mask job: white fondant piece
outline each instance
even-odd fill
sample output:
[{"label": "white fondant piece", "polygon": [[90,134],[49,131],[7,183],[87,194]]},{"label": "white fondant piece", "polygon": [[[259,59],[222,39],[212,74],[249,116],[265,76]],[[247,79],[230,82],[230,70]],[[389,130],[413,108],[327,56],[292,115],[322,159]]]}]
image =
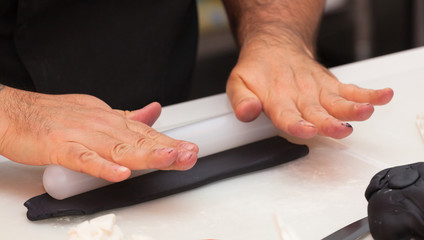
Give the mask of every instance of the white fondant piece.
[{"label": "white fondant piece", "polygon": [[115,226],[116,216],[113,214],[108,214],[93,219],[89,221],[85,221],[81,223],[74,228],[71,229],[68,234],[68,240],[120,240],[124,239],[124,235],[120,229],[116,224]]}]

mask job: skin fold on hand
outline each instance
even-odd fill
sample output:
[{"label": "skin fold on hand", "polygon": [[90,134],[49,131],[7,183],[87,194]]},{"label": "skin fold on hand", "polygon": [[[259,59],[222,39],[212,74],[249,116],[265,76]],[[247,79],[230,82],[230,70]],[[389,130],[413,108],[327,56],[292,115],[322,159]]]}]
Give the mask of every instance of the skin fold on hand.
[{"label": "skin fold on hand", "polygon": [[160,115],[161,107],[158,103],[152,103],[141,109],[134,111],[113,110],[106,103],[95,97],[81,94],[51,95],[28,92],[6,87],[0,93],[1,102],[0,107],[0,154],[14,161],[25,164],[36,165],[58,164],[73,170],[82,172],[114,182],[124,180],[130,176],[130,170],[143,169],[183,170],[190,169],[197,160],[198,148],[195,144],[180,140],[173,139],[154,130],[151,126]]}]

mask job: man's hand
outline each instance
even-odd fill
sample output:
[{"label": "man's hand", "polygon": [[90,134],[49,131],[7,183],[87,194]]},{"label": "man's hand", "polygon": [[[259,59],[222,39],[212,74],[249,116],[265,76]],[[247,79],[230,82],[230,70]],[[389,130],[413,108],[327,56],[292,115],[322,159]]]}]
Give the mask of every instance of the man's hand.
[{"label": "man's hand", "polygon": [[302,138],[310,138],[318,134],[338,138],[346,137],[353,131],[352,126],[345,121],[360,121],[368,119],[374,111],[373,105],[380,105],[388,103],[392,99],[393,93],[392,89],[372,90],[365,89],[352,85],[340,83],[327,69],[314,60],[314,44],[316,36],[316,32],[324,6],[326,0],[253,0],[249,1],[237,0],[223,0],[237,42],[241,49],[238,61],[229,78],[227,85],[227,93],[238,118],[243,121],[250,121],[256,118],[262,110],[268,115],[277,128],[291,135]]},{"label": "man's hand", "polygon": [[35,165],[58,164],[73,170],[82,172],[111,181],[121,181],[129,177],[131,169],[164,169],[185,170],[191,168],[195,163],[197,159],[198,148],[195,144],[179,140],[175,140],[156,131],[150,127],[160,115],[161,107],[158,103],[153,103],[141,109],[131,112],[111,109],[106,103],[92,96],[79,94],[59,95],[50,95],[28,92],[6,87],[0,93],[0,154],[14,161],[25,164]]},{"label": "man's hand", "polygon": [[368,119],[374,111],[373,105],[380,105],[388,103],[392,99],[393,93],[392,89],[372,90],[360,88],[354,85],[341,83],[325,68],[319,64],[305,52],[297,52],[273,46],[256,43],[251,48],[244,46],[238,61],[229,78],[227,85],[227,93],[238,118],[243,121],[250,121],[256,118],[262,110],[267,114],[277,128],[291,135],[301,138],[310,138],[318,134],[336,138],[342,138],[348,136],[353,130],[351,125],[345,121],[362,121]]}]

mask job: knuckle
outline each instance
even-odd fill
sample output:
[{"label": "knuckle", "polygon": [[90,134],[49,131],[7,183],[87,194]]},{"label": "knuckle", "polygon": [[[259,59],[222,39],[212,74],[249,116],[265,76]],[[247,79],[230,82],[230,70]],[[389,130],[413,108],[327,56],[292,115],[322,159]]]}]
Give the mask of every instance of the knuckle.
[{"label": "knuckle", "polygon": [[154,146],[158,145],[153,141],[150,139],[144,137],[140,137],[142,138],[139,138],[136,142],[135,146],[139,148],[146,149],[152,149],[156,147]]},{"label": "knuckle", "polygon": [[103,167],[98,163],[98,154],[94,151],[87,149],[85,149],[80,146],[73,144],[66,144],[61,146],[60,146],[55,150],[50,153],[49,157],[50,163],[59,165],[64,166],[71,169],[75,171],[84,172],[96,177],[100,176],[101,171],[103,171]]},{"label": "knuckle", "polygon": [[100,175],[103,169],[102,165],[100,165],[96,164],[96,160],[98,156],[96,152],[89,150],[81,152],[78,156],[77,167],[77,171],[88,173],[93,176],[96,177],[100,177]]},{"label": "knuckle", "polygon": [[79,162],[83,165],[86,165],[91,162],[96,158],[97,154],[95,152],[88,150],[86,151],[80,152],[77,158]]},{"label": "knuckle", "polygon": [[142,148],[147,146],[148,145],[149,145],[148,141],[149,142],[146,138],[142,137],[138,139],[137,140],[135,145],[138,147]]},{"label": "knuckle", "polygon": [[147,131],[146,129],[145,135],[150,138],[153,139],[155,139],[159,137],[160,133],[153,129],[148,129]]},{"label": "knuckle", "polygon": [[131,149],[131,145],[123,143],[117,143],[112,149],[112,159],[116,162],[117,162],[121,161],[130,150]]}]

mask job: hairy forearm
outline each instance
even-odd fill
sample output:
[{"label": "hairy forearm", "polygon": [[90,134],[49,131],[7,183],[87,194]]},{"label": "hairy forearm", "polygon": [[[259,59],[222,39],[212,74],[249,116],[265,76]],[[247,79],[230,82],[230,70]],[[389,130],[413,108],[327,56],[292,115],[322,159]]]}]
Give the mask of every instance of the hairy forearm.
[{"label": "hairy forearm", "polygon": [[40,115],[36,108],[34,106],[38,97],[38,93],[29,92],[13,88],[0,84],[0,153],[1,155],[7,146],[6,135],[15,136],[28,132],[37,133],[42,129],[36,124],[33,122],[47,121],[48,119]]},{"label": "hairy forearm", "polygon": [[5,95],[5,90],[6,86],[2,84],[0,84],[0,130],[0,154],[3,154],[3,150],[5,147],[5,132],[7,131],[8,127],[8,122],[5,109],[8,104],[6,103],[7,98]]},{"label": "hairy forearm", "polygon": [[314,44],[316,36],[316,30],[318,27],[324,6],[325,0],[231,0],[223,0],[230,21],[231,27],[239,45],[242,46],[251,41],[260,41],[266,39],[267,44],[290,44],[297,47],[304,47],[310,52],[314,52]]}]

